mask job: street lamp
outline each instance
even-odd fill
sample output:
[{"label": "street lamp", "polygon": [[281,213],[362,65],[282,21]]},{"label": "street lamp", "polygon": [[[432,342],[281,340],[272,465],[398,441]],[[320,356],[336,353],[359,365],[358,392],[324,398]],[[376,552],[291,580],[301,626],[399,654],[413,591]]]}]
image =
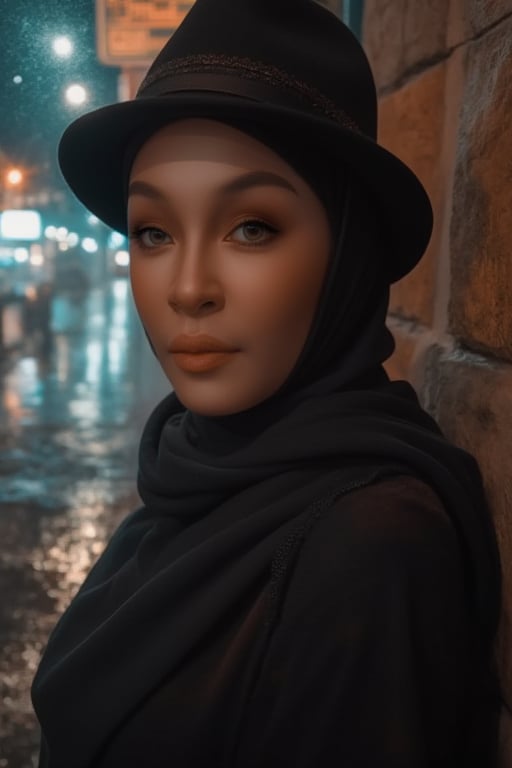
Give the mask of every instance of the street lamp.
[{"label": "street lamp", "polygon": [[73,106],[80,106],[84,104],[87,100],[88,96],[86,89],[82,85],[78,84],[72,84],[67,88],[65,92],[65,96],[67,103]]},{"label": "street lamp", "polygon": [[17,198],[21,195],[25,180],[25,174],[23,168],[12,166],[5,169],[3,173],[3,186],[0,182],[0,209],[4,209],[15,208],[17,204],[19,205]]},{"label": "street lamp", "polygon": [[7,170],[5,177],[6,184],[10,187],[19,187],[22,183],[24,179],[24,175],[21,169],[16,167],[14,167]]},{"label": "street lamp", "polygon": [[73,51],[73,44],[69,37],[65,36],[59,36],[54,39],[52,43],[52,47],[55,54],[60,58],[64,59],[68,58],[72,55]]}]

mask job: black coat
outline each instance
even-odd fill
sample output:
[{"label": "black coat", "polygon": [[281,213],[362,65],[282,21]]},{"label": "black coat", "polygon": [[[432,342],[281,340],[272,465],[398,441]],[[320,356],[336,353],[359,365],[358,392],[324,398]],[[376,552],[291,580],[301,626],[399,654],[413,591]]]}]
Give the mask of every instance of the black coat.
[{"label": "black coat", "polygon": [[[271,417],[248,439],[246,431],[232,432],[232,424],[205,425],[181,408],[173,396],[161,404],[150,419],[142,439],[139,487],[145,506],[124,521],[52,634],[33,685],[33,699],[44,732],[41,768],[164,768],[254,768],[261,766],[378,766],[382,768],[445,768],[494,765],[496,707],[491,652],[499,602],[499,572],[496,550],[474,461],[446,442],[405,385],[386,384],[372,392],[347,392],[299,402],[275,424]],[[307,442],[295,440],[295,433],[309,436]],[[207,451],[209,437],[219,452]]]}]

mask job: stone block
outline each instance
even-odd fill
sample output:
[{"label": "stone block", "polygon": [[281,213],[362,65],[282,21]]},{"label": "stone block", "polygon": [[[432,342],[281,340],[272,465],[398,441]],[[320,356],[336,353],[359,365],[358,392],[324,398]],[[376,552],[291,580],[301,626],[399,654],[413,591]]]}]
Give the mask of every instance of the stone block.
[{"label": "stone block", "polygon": [[399,80],[404,68],[403,43],[402,29],[404,11],[406,0],[366,0],[364,5],[363,24],[363,44],[369,59],[378,89],[388,87]]},{"label": "stone block", "polygon": [[512,239],[512,149],[510,127],[512,108],[512,18],[466,47],[466,86],[463,101],[455,174],[454,195],[450,240],[451,258],[451,298],[449,310],[449,328],[451,333],[471,349],[487,353],[512,361],[512,261],[510,254]]},{"label": "stone block", "polygon": [[406,73],[422,68],[426,65],[437,61],[447,55],[446,32],[450,9],[450,0],[428,0],[423,2],[416,0],[406,0],[403,22],[404,68]]},{"label": "stone block", "polygon": [[[492,363],[485,359],[466,353],[449,353],[433,346],[425,359],[422,399],[426,407],[438,421],[448,438],[474,455],[480,465],[489,502],[496,528],[501,557],[503,577],[503,608],[497,646],[501,682],[507,704],[512,708],[512,460],[512,365]],[[510,721],[504,716],[503,731],[503,743],[511,736]],[[502,764],[511,768],[512,752]]]},{"label": "stone block", "polygon": [[512,15],[512,0],[450,0],[450,15],[447,33],[447,44],[449,48],[458,45],[462,42],[470,40],[481,35],[487,30],[492,28]]},{"label": "stone block", "polygon": [[416,268],[411,273],[391,287],[390,308],[392,312],[408,319],[415,320],[428,324],[432,322],[434,303],[434,296],[435,266],[436,258],[433,247],[431,245],[426,254]]},{"label": "stone block", "polygon": [[419,383],[415,379],[415,360],[420,349],[422,341],[426,331],[423,327],[418,327],[409,322],[405,322],[400,318],[390,314],[387,319],[387,325],[395,340],[396,346],[395,350],[391,357],[386,361],[384,366],[389,376],[392,380],[403,379],[407,380],[414,386]]},{"label": "stone block", "polygon": [[511,16],[512,16],[512,4],[511,0],[465,0],[466,15],[471,33],[474,36],[481,34],[483,30],[488,29]]},{"label": "stone block", "polygon": [[363,39],[365,48],[371,63],[379,91],[399,82],[406,76],[413,73],[446,55],[446,34],[450,3],[445,0],[431,0],[427,2],[418,2],[418,0],[365,0],[363,26]]},{"label": "stone block", "polygon": [[372,66],[379,90],[388,89],[436,62],[448,56],[454,48],[474,39],[503,22],[512,15],[512,0],[427,0],[423,2],[416,0],[365,0],[363,26],[363,42]]},{"label": "stone block", "polygon": [[406,163],[416,174],[425,186],[433,205],[435,224],[433,234],[427,252],[413,272],[392,287],[391,306],[392,312],[428,325],[432,325],[433,311],[433,297],[436,274],[436,256],[439,251],[444,209],[446,175],[443,168],[443,155],[445,86],[447,65],[443,63],[426,71],[419,77],[380,99],[379,142]]}]

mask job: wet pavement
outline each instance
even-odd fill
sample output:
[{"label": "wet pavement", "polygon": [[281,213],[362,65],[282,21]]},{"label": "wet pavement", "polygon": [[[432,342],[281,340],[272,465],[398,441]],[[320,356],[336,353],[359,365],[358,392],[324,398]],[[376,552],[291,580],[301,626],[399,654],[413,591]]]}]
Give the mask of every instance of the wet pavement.
[{"label": "wet pavement", "polygon": [[0,768],[31,768],[37,764],[39,734],[28,691],[41,653],[51,629],[100,553],[121,518],[139,504],[135,483],[138,440],[147,415],[169,388],[152,355],[133,308],[128,281],[121,278],[90,292],[80,306],[62,297],[53,300],[52,327],[56,330],[46,339],[31,339],[20,350],[0,362]]}]

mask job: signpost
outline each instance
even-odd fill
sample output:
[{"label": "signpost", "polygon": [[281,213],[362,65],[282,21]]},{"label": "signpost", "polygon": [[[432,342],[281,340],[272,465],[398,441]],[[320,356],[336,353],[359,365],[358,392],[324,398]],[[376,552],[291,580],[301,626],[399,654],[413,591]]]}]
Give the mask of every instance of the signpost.
[{"label": "signpost", "polygon": [[148,67],[167,40],[172,35],[194,3],[194,0],[96,0],[96,21],[98,57],[103,64],[126,68]]},{"label": "signpost", "polygon": [[[115,66],[121,69],[118,88],[120,101],[133,98],[147,69],[166,42],[180,24],[196,0],[96,0],[96,17],[97,51],[100,62],[109,66]],[[363,0],[316,0],[347,22],[356,34],[360,34]]]}]

